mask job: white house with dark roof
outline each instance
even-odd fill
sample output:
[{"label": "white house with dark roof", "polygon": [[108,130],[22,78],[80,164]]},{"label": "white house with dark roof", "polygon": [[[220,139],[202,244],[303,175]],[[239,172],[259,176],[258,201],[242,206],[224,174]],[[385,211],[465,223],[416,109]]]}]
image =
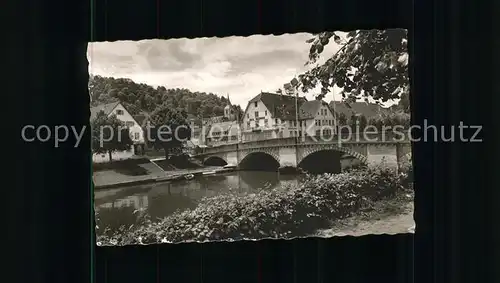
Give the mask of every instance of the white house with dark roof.
[{"label": "white house with dark roof", "polygon": [[[131,139],[133,143],[130,150],[114,152],[112,155],[113,160],[121,160],[130,158],[134,155],[143,152],[144,149],[145,139],[143,128],[141,126],[137,121],[127,110],[120,102],[114,102],[112,103],[104,104],[93,107],[90,108],[91,115],[90,116],[90,122],[94,119],[100,111],[103,111],[108,117],[114,114],[116,115],[117,119],[121,120],[129,129]],[[106,162],[110,160],[107,154],[93,154],[93,162]]]},{"label": "white house with dark roof", "polygon": [[311,101],[307,101],[302,104],[299,109],[299,124],[300,130],[309,136],[317,136],[321,135],[326,136],[330,136],[335,133],[336,125],[335,121],[334,112],[327,103],[321,100],[313,100]]},{"label": "white house with dark roof", "polygon": [[[242,123],[242,135],[244,141],[250,141],[277,138],[284,138],[305,135],[314,136],[319,134],[322,129],[324,134],[333,134],[335,125],[333,111],[326,102],[317,100],[309,101],[303,97],[297,97],[273,93],[262,92],[248,102],[244,115]],[[296,105],[298,105],[298,111],[296,111]]]}]

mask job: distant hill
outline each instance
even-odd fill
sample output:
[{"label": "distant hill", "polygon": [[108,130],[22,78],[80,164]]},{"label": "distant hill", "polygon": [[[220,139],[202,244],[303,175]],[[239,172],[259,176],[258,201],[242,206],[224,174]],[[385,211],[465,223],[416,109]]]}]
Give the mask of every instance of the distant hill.
[{"label": "distant hill", "polygon": [[193,92],[187,89],[168,89],[164,87],[159,87],[155,88],[149,85],[142,83],[136,83],[129,79],[94,76],[89,77],[89,89],[92,99],[91,106],[118,101],[122,103],[132,115],[146,115],[152,112],[160,105],[167,104],[169,107],[186,110],[187,113],[198,117],[210,117],[223,115],[224,108],[228,103],[227,98],[212,93],[198,92]]}]

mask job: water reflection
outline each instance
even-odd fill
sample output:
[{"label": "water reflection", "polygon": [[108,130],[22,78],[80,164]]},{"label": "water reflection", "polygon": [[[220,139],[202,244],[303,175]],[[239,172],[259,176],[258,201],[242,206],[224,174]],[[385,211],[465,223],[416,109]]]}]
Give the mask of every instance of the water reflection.
[{"label": "water reflection", "polygon": [[176,211],[194,208],[199,200],[206,196],[213,196],[229,192],[252,192],[261,189],[268,189],[287,184],[296,184],[301,180],[300,176],[288,175],[281,175],[277,172],[249,171],[240,171],[221,175],[203,176],[197,176],[193,180],[168,183],[160,183],[152,185],[122,188],[111,191],[97,191],[95,195],[96,210],[99,214],[98,225],[115,229],[122,225],[135,224],[137,215],[134,210],[144,210],[154,220],[168,216]]}]

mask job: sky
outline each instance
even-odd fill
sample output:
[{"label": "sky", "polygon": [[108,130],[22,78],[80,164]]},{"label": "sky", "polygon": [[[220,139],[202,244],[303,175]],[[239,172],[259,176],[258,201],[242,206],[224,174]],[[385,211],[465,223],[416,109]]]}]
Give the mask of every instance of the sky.
[{"label": "sky", "polygon": [[[313,66],[306,66],[310,45],[305,41],[313,36],[307,33],[276,35],[255,35],[248,37],[236,37],[183,39],[101,42],[95,42],[89,43],[87,52],[89,63],[89,74],[119,78],[128,78],[138,83],[145,83],[154,87],[161,86],[168,88],[186,88],[192,91],[209,92],[224,96],[229,95],[231,102],[245,108],[248,101],[262,91],[274,92],[292,79]],[[325,48],[322,56],[318,63],[322,63],[340,48],[333,40]],[[341,100],[340,89],[336,89],[324,99],[330,102],[335,95],[335,100]],[[319,93],[319,88],[303,95],[309,100],[314,99],[314,94]],[[345,37],[345,32],[339,34]]]}]

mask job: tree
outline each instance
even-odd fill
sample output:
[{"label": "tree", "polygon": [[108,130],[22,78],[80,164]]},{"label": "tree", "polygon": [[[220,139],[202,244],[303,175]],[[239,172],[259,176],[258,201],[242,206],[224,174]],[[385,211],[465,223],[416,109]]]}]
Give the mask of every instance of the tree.
[{"label": "tree", "polygon": [[372,97],[377,103],[399,98],[404,94],[409,92],[407,38],[407,31],[400,29],[391,29],[389,30],[370,30],[349,32],[344,40],[336,32],[323,32],[306,41],[311,44],[309,55],[309,60],[305,65],[312,65],[317,62],[326,45],[330,43],[331,37],[341,47],[337,53],[320,65],[318,64],[310,70],[299,76],[300,86],[304,93],[319,85],[322,93],[317,97],[322,99],[335,85],[342,89],[342,96],[347,102],[354,101],[363,97]]},{"label": "tree", "polygon": [[164,149],[167,160],[169,156],[178,152],[183,149],[184,142],[190,139],[192,133],[186,118],[186,112],[173,109],[167,105],[162,105],[149,116],[146,122],[149,124],[146,130],[150,132],[145,134],[153,140],[147,140],[156,148],[160,148]]},{"label": "tree", "polygon": [[348,120],[345,114],[344,113],[341,113],[337,114],[337,121],[339,126],[342,126],[347,125],[347,120]]},{"label": "tree", "polygon": [[223,115],[223,109],[227,104],[226,99],[222,96],[218,96],[211,93],[195,92],[185,89],[168,89],[164,86],[154,87],[141,83],[136,83],[129,79],[104,77],[91,75],[89,79],[89,91],[92,98],[91,106],[118,101],[122,103],[132,115],[147,113],[152,113],[159,105],[166,104],[173,108],[187,110],[189,114],[196,115],[201,114],[205,117]]},{"label": "tree", "polygon": [[94,153],[108,153],[110,163],[112,160],[112,153],[115,151],[128,150],[133,145],[128,128],[124,126],[123,122],[118,119],[115,115],[107,116],[103,111],[97,112],[96,118],[91,121],[92,137],[92,149]]}]

